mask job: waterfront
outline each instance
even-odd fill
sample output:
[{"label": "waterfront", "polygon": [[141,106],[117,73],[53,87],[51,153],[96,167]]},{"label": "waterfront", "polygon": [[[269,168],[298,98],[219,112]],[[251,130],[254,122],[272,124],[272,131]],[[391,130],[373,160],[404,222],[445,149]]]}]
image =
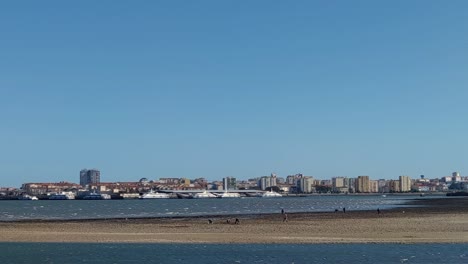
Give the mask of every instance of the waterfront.
[{"label": "waterfront", "polygon": [[78,243],[0,243],[1,260],[3,264],[32,263],[167,263],[290,263],[298,264],[305,263],[411,263],[468,263],[468,244],[413,244],[409,245],[395,244],[319,244],[312,245],[296,244],[275,244],[271,245],[261,244],[162,244],[112,244]]},{"label": "waterfront", "polygon": [[0,201],[0,221],[37,220],[58,220],[91,219],[132,218],[179,217],[238,214],[243,215],[276,213],[283,209],[290,213],[297,212],[328,212],[344,208],[350,211],[357,210],[367,210],[386,209],[407,206],[403,204],[410,199],[427,199],[431,197],[420,198],[413,196],[391,196],[383,197],[379,195],[369,196],[356,196],[352,195],[332,196],[318,196],[298,197],[266,199],[258,198],[223,199],[164,199],[130,200],[72,201],[74,200],[56,201],[41,200],[37,201]]}]

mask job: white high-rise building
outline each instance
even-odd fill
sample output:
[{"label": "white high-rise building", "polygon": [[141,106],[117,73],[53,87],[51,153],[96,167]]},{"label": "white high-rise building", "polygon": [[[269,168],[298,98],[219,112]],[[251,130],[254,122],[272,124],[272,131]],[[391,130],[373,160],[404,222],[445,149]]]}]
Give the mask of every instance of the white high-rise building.
[{"label": "white high-rise building", "polygon": [[400,192],[407,192],[411,191],[411,178],[408,176],[399,176],[399,185]]},{"label": "white high-rise building", "polygon": [[315,182],[313,178],[314,177],[306,177],[308,176],[304,177],[299,180],[300,186],[299,185],[299,190],[304,193],[310,193],[315,191],[315,187],[314,189],[315,184],[314,184]]}]

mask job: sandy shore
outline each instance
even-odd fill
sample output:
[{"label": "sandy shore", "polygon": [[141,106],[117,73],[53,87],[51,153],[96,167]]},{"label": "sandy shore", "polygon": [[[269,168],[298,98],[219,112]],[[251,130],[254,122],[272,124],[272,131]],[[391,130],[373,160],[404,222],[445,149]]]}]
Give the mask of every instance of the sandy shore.
[{"label": "sandy shore", "polygon": [[[420,200],[412,203],[421,207],[382,211],[380,215],[373,211],[352,211],[333,213],[304,213],[288,214],[288,221],[284,223],[282,214],[230,216],[231,224],[226,223],[227,217],[209,217],[197,218],[106,220],[5,222],[0,223],[0,242],[94,242],[151,243],[426,243],[430,242],[451,243],[468,243],[468,198],[457,198],[455,199],[442,199]],[[235,218],[239,218],[240,224],[233,224]],[[208,219],[212,219],[213,223],[208,225]]]}]

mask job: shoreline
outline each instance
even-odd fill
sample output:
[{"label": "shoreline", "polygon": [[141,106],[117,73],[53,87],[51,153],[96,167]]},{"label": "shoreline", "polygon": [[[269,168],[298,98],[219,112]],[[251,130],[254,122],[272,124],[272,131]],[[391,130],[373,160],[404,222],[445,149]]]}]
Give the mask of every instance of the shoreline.
[{"label": "shoreline", "polygon": [[[94,243],[268,243],[288,243],[305,244],[328,243],[468,243],[468,198],[434,198],[410,200],[408,204],[413,207],[402,207],[384,210],[379,214],[375,211],[318,212],[306,213],[287,213],[287,222],[283,222],[283,215],[279,213],[274,214],[220,215],[184,217],[185,216],[140,218],[59,220],[32,220],[0,222],[0,242],[71,242]],[[234,224],[235,217],[240,220],[240,224]],[[212,224],[208,224],[208,219],[212,219]],[[229,224],[226,219],[232,219]]]}]

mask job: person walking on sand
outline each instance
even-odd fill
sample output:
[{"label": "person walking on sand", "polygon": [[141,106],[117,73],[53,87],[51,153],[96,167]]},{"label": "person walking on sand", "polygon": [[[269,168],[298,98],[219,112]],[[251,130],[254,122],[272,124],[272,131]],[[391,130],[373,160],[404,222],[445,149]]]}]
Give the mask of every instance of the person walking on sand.
[{"label": "person walking on sand", "polygon": [[286,213],[284,214],[283,215],[283,222],[288,222],[288,218]]}]

